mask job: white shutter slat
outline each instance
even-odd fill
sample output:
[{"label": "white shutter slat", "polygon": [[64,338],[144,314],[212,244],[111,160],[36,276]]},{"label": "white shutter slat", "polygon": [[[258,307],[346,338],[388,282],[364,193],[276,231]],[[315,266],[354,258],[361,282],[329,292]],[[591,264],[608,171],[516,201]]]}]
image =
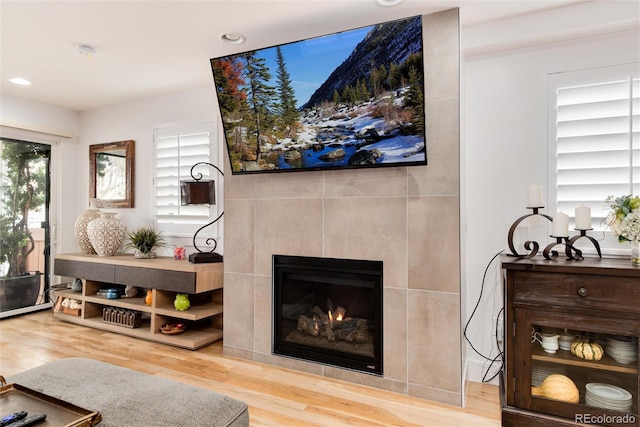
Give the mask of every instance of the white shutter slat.
[{"label": "white shutter slat", "polygon": [[629,89],[629,81],[626,79],[619,79],[616,81],[604,82],[588,85],[571,86],[558,89],[557,104],[558,106],[599,102],[624,99],[628,99]]},{"label": "white shutter slat", "polygon": [[605,117],[628,116],[629,103],[627,98],[620,100],[613,100],[601,102],[579,104],[563,106],[559,106],[557,114],[559,122],[574,120],[596,119]]},{"label": "white shutter slat", "polygon": [[560,122],[557,125],[557,132],[558,138],[589,135],[604,135],[625,133],[629,131],[629,118],[627,114],[626,116],[606,117],[581,120],[575,120]]},{"label": "white shutter slat", "polygon": [[564,154],[559,154],[557,158],[557,165],[558,171],[569,169],[595,169],[629,167],[629,159],[630,153],[628,149],[612,151],[578,153]]},{"label": "white shutter slat", "polygon": [[604,230],[607,226],[601,222],[608,212],[605,200],[608,196],[629,194],[640,189],[640,82],[637,66],[624,66],[564,73],[550,77],[550,108],[555,108],[552,115],[553,142],[550,138],[550,147],[555,155],[552,161],[556,172],[549,177],[555,182],[555,188],[549,192],[556,198],[550,204],[554,208],[569,215],[572,219],[578,206],[585,205],[591,208],[592,222],[595,230]]},{"label": "white shutter slat", "polygon": [[558,171],[557,180],[557,186],[576,185],[616,184],[628,183],[629,177],[629,168],[601,168],[596,170],[585,168],[584,169],[576,168],[574,169],[566,169]]},{"label": "white shutter slat", "polygon": [[629,143],[629,137],[628,133],[617,133],[619,134],[599,135],[588,135],[558,138],[556,152],[559,154],[588,152],[608,150],[623,150],[628,149]]}]

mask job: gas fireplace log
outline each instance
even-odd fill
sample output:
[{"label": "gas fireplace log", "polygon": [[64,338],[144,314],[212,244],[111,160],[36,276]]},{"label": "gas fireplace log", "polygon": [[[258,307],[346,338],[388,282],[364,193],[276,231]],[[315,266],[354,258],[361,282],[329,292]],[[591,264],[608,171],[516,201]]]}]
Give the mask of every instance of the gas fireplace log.
[{"label": "gas fireplace log", "polygon": [[307,316],[299,315],[297,329],[301,333],[313,336],[318,336],[320,331],[320,324],[318,320],[314,319],[309,319]]},{"label": "gas fireplace log", "polygon": [[318,314],[314,314],[314,318],[310,318],[304,315],[300,315],[298,319],[297,329],[300,333],[308,335],[325,337],[330,343],[338,340],[350,342],[365,343],[368,341],[368,324],[366,319],[352,318],[348,318],[343,321],[328,322],[328,317],[325,322],[318,318]]},{"label": "gas fireplace log", "polygon": [[327,339],[329,342],[333,342],[336,340],[336,336],[330,323],[327,323],[325,330],[326,335]]},{"label": "gas fireplace log", "polygon": [[354,336],[354,340],[359,343],[364,343],[368,341],[368,324],[366,320],[364,319],[358,319],[358,325],[355,332]]},{"label": "gas fireplace log", "polygon": [[319,319],[323,325],[328,323],[329,319],[327,313],[323,312],[318,306],[314,306],[313,310],[312,310],[314,317]]},{"label": "gas fireplace log", "polygon": [[366,342],[368,339],[368,332],[367,321],[364,319],[358,319],[350,318],[340,323],[340,327],[336,331],[337,338],[344,341],[353,342],[353,341],[360,342]]}]

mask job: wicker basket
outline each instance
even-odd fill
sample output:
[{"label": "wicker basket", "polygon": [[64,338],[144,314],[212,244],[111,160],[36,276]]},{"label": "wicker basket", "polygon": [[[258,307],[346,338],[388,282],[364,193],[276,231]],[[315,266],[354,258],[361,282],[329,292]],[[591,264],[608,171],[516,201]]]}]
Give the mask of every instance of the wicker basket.
[{"label": "wicker basket", "polygon": [[66,307],[62,307],[62,312],[66,314],[76,316],[80,316],[81,314],[81,309],[73,309]]}]

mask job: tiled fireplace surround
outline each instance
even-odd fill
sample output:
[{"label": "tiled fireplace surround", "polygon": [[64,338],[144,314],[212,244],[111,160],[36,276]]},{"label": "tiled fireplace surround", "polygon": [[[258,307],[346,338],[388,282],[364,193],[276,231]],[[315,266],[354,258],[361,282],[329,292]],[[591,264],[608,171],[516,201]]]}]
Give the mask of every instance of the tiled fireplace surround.
[{"label": "tiled fireplace surround", "polygon": [[[235,356],[389,390],[454,405],[461,405],[461,355],[459,217],[459,15],[456,9],[423,16],[427,125],[428,166],[378,169],[231,176],[227,163],[225,176],[224,269],[224,353]],[[271,355],[272,254],[379,260],[384,262],[383,314],[384,318],[384,377]]]}]

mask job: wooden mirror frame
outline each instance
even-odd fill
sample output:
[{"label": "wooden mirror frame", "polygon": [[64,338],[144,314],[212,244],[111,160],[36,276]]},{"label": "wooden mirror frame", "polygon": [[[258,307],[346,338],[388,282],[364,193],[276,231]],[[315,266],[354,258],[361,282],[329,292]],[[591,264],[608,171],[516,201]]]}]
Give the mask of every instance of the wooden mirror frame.
[{"label": "wooden mirror frame", "polygon": [[[101,208],[134,208],[134,169],[135,161],[134,140],[126,140],[117,142],[101,144],[89,145],[89,198],[96,199],[96,207]],[[125,169],[126,176],[125,179],[125,190],[126,194],[124,199],[100,199],[96,198],[97,169],[96,158],[96,154],[124,149],[126,158]]]}]

